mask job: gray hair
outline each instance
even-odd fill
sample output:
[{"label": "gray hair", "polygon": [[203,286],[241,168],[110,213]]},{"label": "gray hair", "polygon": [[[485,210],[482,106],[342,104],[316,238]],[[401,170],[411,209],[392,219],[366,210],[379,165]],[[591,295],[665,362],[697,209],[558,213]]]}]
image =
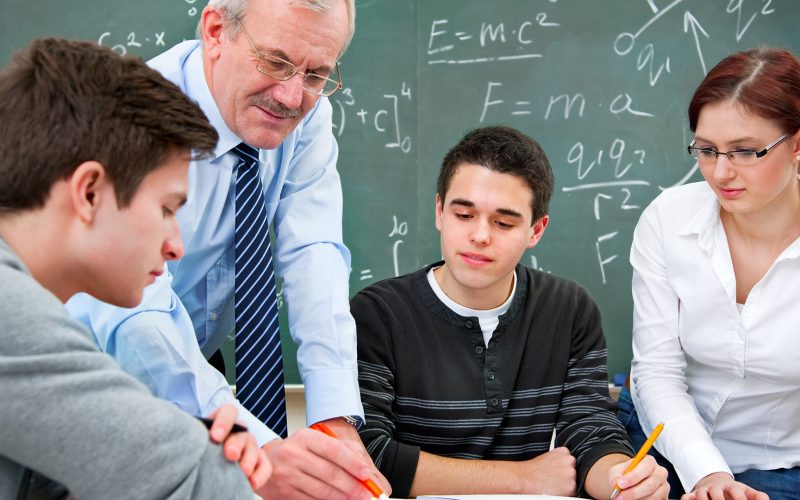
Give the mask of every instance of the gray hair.
[{"label": "gray hair", "polygon": [[[235,38],[238,34],[240,30],[239,24],[231,21],[235,19],[243,20],[245,15],[247,0],[209,0],[208,5],[221,11],[226,19],[224,28],[226,35],[230,38]],[[355,0],[344,0],[346,4],[348,17],[348,34],[344,45],[339,55],[340,57],[344,54],[352,39],[355,29],[355,18],[356,13]],[[335,3],[343,0],[290,0],[294,3],[318,12],[323,12],[331,9]],[[200,21],[195,32],[198,39],[202,40],[202,27]]]}]

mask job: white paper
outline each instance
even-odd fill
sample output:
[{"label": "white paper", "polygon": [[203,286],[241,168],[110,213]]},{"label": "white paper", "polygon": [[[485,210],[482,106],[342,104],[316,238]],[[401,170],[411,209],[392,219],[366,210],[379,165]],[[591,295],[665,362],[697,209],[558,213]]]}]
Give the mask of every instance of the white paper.
[{"label": "white paper", "polygon": [[548,496],[550,495],[522,495],[500,494],[494,495],[432,495],[418,496],[416,500],[572,500],[578,497]]}]

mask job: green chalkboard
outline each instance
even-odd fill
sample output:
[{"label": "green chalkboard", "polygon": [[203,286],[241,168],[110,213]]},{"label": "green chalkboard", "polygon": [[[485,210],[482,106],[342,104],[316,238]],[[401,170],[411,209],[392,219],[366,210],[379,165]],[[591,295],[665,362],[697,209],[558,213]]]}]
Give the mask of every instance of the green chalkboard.
[{"label": "green chalkboard", "polygon": [[[541,243],[523,257],[526,264],[576,280],[588,289],[600,305],[609,346],[609,372],[626,372],[629,363],[632,307],[628,255],[633,228],[643,208],[665,187],[702,179],[684,149],[691,137],[686,118],[688,100],[707,69],[732,52],[760,45],[782,46],[800,54],[800,39],[796,27],[800,6],[796,0],[518,0],[357,0],[357,34],[341,63],[344,91],[333,96],[334,130],[340,145],[339,165],[345,194],[345,239],[353,254],[351,293],[377,280],[411,271],[440,257],[438,237],[433,224],[435,181],[443,154],[469,129],[488,124],[509,124],[531,135],[543,145],[555,170],[557,187],[551,205],[551,222]],[[193,34],[203,0],[49,0],[6,1],[0,58],[5,63],[12,52],[37,35],[56,35],[94,40],[124,52],[150,57]],[[285,336],[288,382],[299,382],[292,342]]]}]

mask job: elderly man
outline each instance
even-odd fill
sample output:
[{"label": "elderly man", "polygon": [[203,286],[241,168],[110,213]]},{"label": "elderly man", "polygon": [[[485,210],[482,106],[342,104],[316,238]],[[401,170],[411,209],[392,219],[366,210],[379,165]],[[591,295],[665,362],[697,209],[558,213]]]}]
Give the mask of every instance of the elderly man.
[{"label": "elderly man", "polygon": [[[237,396],[243,407],[239,415],[268,452],[275,467],[265,495],[279,497],[351,498],[369,495],[356,479],[371,477],[388,489],[387,481],[376,471],[355,430],[364,420],[359,395],[355,346],[355,326],[348,308],[349,253],[341,237],[342,200],[340,180],[335,167],[338,151],[331,127],[331,107],[326,97],[342,87],[337,62],[353,34],[354,0],[212,0],[203,11],[198,30],[200,40],[183,42],[149,62],[199,104],[219,134],[219,142],[211,160],[191,163],[189,199],[178,215],[187,250],[183,258],[169,265],[169,272],[146,290],[143,303],[135,309],[113,308],[82,295],[70,301],[69,310],[93,330],[99,345],[158,395],[197,415],[234,400],[223,376],[206,362],[231,331],[235,331]],[[308,423],[326,422],[342,441],[303,429],[285,440],[286,427],[273,269],[282,278],[290,331],[298,346],[298,362],[306,389]],[[274,246],[269,248],[268,226],[275,233]]]}]

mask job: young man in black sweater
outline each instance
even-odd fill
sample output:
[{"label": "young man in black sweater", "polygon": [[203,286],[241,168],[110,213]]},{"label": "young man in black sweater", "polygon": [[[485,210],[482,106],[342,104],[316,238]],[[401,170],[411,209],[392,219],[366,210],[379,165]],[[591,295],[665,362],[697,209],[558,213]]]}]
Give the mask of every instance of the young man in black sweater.
[{"label": "young man in black sweater", "polygon": [[[606,348],[598,309],[586,291],[575,283],[518,264],[525,250],[537,245],[548,223],[548,205],[554,182],[551,167],[541,147],[532,139],[508,127],[489,127],[470,132],[445,157],[437,184],[436,217],[444,260],[405,276],[379,282],[358,293],[350,303],[358,331],[359,378],[366,419],[360,434],[378,468],[391,481],[394,495],[407,496],[441,493],[544,493],[554,495],[587,494],[596,498],[607,498],[617,482],[623,490],[620,499],[667,498],[666,472],[649,457],[623,477],[633,451],[616,417],[607,389]],[[549,449],[555,432],[555,449]]]}]

